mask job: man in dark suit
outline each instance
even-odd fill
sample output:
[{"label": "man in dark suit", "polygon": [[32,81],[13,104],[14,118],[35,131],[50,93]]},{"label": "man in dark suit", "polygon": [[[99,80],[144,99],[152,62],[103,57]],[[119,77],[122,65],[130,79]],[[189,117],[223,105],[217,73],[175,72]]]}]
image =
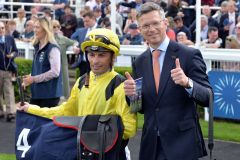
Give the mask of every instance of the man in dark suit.
[{"label": "man in dark suit", "polygon": [[[79,45],[80,46],[83,41],[84,41],[87,34],[93,29],[97,28],[96,18],[95,17],[93,12],[91,11],[87,12],[83,14],[84,27],[86,28],[81,28],[76,31],[76,32],[72,34],[71,39],[78,41]],[[76,54],[77,53],[79,53],[79,56],[76,62],[70,67],[75,68],[79,67],[80,71],[80,76],[87,72],[87,64],[83,53],[80,49],[80,48],[81,47],[75,49]]]},{"label": "man in dark suit", "polygon": [[[166,35],[167,25],[163,11],[157,4],[150,2],[143,4],[138,14],[140,30],[144,38],[149,43],[149,48],[136,59],[133,63],[133,77],[138,78],[143,77],[142,88],[142,108],[141,112],[144,113],[144,127],[143,125],[139,160],[195,160],[207,154],[200,127],[196,104],[200,104],[208,107],[209,97],[211,89],[206,72],[206,66],[199,50],[187,47],[170,40]],[[130,74],[126,72],[127,79],[124,83],[125,93],[128,96],[136,95],[136,85]],[[155,59],[156,54],[160,52],[160,56]]]}]

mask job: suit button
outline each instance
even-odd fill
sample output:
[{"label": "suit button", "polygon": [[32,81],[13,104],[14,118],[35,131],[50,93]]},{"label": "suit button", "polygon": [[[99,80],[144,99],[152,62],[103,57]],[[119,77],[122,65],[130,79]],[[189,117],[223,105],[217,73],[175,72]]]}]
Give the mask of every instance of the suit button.
[{"label": "suit button", "polygon": [[154,110],[158,112],[158,111],[161,109],[157,108]]}]

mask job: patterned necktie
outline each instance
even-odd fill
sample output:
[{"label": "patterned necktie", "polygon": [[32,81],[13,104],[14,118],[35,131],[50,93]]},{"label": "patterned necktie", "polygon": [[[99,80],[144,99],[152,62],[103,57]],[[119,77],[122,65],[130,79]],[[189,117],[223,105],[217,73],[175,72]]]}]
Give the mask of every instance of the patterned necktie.
[{"label": "patterned necktie", "polygon": [[152,52],[153,62],[153,71],[155,83],[156,90],[158,94],[159,83],[160,79],[160,65],[159,60],[160,52],[159,50],[155,50]]}]

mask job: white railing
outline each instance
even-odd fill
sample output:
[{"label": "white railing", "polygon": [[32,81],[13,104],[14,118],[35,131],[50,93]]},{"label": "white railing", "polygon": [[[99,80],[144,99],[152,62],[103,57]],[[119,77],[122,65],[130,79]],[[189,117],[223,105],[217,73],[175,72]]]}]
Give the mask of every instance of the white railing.
[{"label": "white railing", "polygon": [[[211,66],[211,62],[214,61],[219,61],[236,62],[240,62],[240,50],[238,49],[216,49],[204,48],[200,48],[200,50],[203,56],[205,62],[207,66],[208,71],[212,70]],[[143,45],[121,45],[120,54],[122,55],[119,57],[127,57],[131,59],[137,56],[146,50],[147,47]],[[33,57],[34,49],[31,43],[21,42],[22,41],[17,41],[16,43],[18,48],[20,51],[20,57],[24,57],[27,59],[32,59]],[[127,66],[131,66],[131,62],[130,60],[130,64],[125,62],[118,62],[117,60],[117,65],[119,65],[126,64]],[[66,54],[73,54],[73,52],[68,50]]]},{"label": "white railing", "polygon": [[[36,6],[47,7],[52,8],[53,4],[47,3],[28,3],[12,2],[5,2],[2,4],[7,5],[9,5],[10,6],[10,10],[9,11],[5,10],[6,11],[1,11],[1,13],[6,13],[10,14],[10,18],[12,19],[16,17],[13,16],[14,13],[18,13],[16,12],[18,11],[14,10],[13,6],[21,6],[19,7],[24,8],[24,6]],[[28,13],[27,11],[26,13]]]}]

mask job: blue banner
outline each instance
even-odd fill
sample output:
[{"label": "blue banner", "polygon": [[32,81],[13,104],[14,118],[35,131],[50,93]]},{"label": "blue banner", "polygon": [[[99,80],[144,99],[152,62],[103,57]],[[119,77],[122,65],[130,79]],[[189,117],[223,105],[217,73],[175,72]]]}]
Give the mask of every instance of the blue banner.
[{"label": "blue banner", "polygon": [[15,144],[16,159],[19,160],[77,160],[77,132],[76,130],[59,127],[54,124],[52,120],[34,115],[17,111],[16,123]]},{"label": "blue banner", "polygon": [[224,118],[235,119],[240,120],[240,72],[236,72],[216,71],[211,71],[207,74],[209,75],[209,80],[213,88],[214,94],[214,117]]}]

